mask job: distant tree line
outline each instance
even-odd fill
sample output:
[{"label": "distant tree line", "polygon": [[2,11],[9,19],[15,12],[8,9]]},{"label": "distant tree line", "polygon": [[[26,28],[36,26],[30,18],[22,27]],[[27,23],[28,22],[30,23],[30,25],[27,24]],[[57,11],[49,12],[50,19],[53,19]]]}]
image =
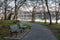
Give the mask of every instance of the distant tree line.
[{"label": "distant tree line", "polygon": [[[52,23],[52,17],[51,13],[49,9],[49,7],[48,3],[49,5],[48,1],[50,0],[30,0],[30,4],[29,5],[27,1],[29,0],[4,0],[4,1],[0,3],[0,8],[3,8],[0,10],[3,10],[3,15],[5,16],[0,18],[3,20],[11,20],[11,17],[13,20],[17,20],[17,15],[19,10],[21,6],[26,6],[26,7],[28,10],[31,5],[33,7],[32,11],[29,12],[32,12],[32,19],[31,17],[32,22],[35,22],[35,16],[37,12],[36,11],[37,8],[41,5],[42,5],[43,12],[44,16],[45,24],[47,22],[46,19],[47,21],[47,16],[49,16],[49,20],[51,25]],[[59,16],[60,11],[59,13],[60,9],[60,1],[58,0],[59,1],[55,0],[54,0],[55,4],[55,11],[56,23],[58,23],[58,21],[60,14]],[[12,6],[14,5],[10,6],[8,5],[13,1],[15,6],[13,8]],[[58,2],[58,10],[56,9],[56,5]],[[47,8],[47,12],[46,10]],[[45,4],[45,5],[44,6],[44,4]],[[40,7],[40,9],[41,9],[41,8]],[[12,16],[13,16],[14,17],[12,17]]]}]

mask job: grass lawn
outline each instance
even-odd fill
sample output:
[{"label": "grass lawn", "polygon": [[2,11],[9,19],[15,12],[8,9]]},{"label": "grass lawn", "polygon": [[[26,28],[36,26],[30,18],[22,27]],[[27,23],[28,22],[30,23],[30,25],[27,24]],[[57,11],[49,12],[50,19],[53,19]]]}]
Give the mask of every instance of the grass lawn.
[{"label": "grass lawn", "polygon": [[35,22],[36,24],[40,24],[49,28],[50,30],[51,28],[51,30],[58,39],[59,40],[60,40],[60,24],[56,24],[54,23],[50,25],[49,23],[39,22]]},{"label": "grass lawn", "polygon": [[[3,37],[5,37],[9,35],[9,27],[12,25],[17,24],[19,28],[20,26],[20,22],[19,21],[9,20],[0,20],[0,40],[4,40]],[[25,29],[30,29],[30,27],[27,23],[23,23],[24,26],[26,26]]]},{"label": "grass lawn", "polygon": [[27,27],[24,28],[27,29],[32,29],[29,27],[31,26],[26,23],[22,24]]}]

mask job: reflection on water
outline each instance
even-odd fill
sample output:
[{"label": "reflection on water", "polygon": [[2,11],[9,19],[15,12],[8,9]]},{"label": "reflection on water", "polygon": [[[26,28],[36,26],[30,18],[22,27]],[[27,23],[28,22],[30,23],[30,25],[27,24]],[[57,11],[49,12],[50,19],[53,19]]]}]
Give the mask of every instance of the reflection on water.
[{"label": "reflection on water", "polygon": [[[45,22],[45,20],[39,19],[35,19],[36,22]],[[24,21],[31,21],[31,19],[26,19],[28,20],[23,19],[19,19],[17,20]],[[52,23],[56,23],[56,20],[52,19]],[[47,19],[46,21],[49,23],[50,21]],[[60,23],[60,20],[58,20],[58,23]]]},{"label": "reflection on water", "polygon": [[[41,22],[45,22],[45,20],[38,19],[37,19],[34,21]],[[56,23],[56,20],[52,20],[52,23]],[[47,20],[46,20],[48,23],[51,21]],[[58,20],[58,23],[60,23],[60,20]]]}]

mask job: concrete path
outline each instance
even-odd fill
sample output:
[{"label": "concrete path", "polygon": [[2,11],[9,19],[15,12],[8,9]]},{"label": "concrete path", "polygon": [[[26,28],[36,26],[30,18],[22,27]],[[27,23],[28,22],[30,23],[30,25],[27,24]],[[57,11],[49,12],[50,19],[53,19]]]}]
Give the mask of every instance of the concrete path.
[{"label": "concrete path", "polygon": [[54,36],[50,30],[45,27],[41,26],[41,25],[29,23],[30,27],[31,25],[31,31],[21,40],[57,40],[55,36]]}]

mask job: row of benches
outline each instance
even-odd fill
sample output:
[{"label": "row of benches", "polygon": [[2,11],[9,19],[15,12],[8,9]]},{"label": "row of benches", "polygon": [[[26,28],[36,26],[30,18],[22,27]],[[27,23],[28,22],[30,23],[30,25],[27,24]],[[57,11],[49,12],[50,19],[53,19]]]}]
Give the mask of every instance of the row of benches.
[{"label": "row of benches", "polygon": [[22,33],[26,26],[22,25],[21,24],[20,29],[17,25],[14,25],[10,26],[10,36],[11,38],[14,32],[17,38],[17,33],[20,32]]}]

